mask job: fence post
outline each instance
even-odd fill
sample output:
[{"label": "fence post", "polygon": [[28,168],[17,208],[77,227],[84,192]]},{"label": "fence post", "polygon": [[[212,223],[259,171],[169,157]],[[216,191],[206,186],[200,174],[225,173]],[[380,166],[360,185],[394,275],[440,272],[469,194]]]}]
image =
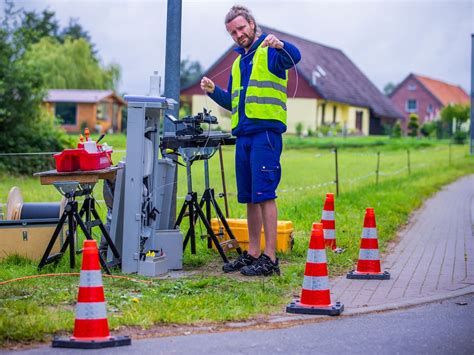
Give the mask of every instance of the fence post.
[{"label": "fence post", "polygon": [[449,165],[451,165],[452,158],[451,145],[452,145],[450,141],[449,144]]},{"label": "fence post", "polygon": [[410,158],[410,151],[408,148],[407,153],[407,161],[408,175],[411,175],[411,171]]},{"label": "fence post", "polygon": [[376,184],[377,186],[379,182],[379,178],[380,162],[380,151],[378,151],[377,154],[377,159],[376,176]]},{"label": "fence post", "polygon": [[229,209],[227,195],[226,185],[224,167],[223,156],[222,147],[223,146],[219,145],[219,155],[221,174],[222,184],[223,190],[224,204],[225,208],[226,218],[229,218]]},{"label": "fence post", "polygon": [[335,160],[335,174],[336,192],[336,196],[339,197],[339,186],[338,169],[338,153],[337,148],[338,147],[334,148]]}]

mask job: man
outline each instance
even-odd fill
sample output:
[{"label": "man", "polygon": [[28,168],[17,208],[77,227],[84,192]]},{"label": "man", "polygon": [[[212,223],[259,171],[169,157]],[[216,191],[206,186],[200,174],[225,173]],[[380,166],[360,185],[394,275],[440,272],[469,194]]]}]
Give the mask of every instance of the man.
[{"label": "man", "polygon": [[[235,50],[239,54],[232,67],[232,71],[226,91],[216,86],[213,81],[206,77],[201,79],[201,87],[216,103],[232,112],[232,134],[236,136],[236,174],[239,203],[247,203],[247,218],[249,234],[249,251],[242,254],[234,261],[223,266],[223,272],[240,271],[243,275],[251,276],[280,274],[279,264],[275,254],[277,230],[277,221],[276,190],[281,177],[280,157],[282,149],[282,135],[286,130],[286,110],[288,70],[301,59],[298,49],[289,43],[280,40],[274,35],[261,33],[256,21],[247,8],[235,5],[231,9],[225,19],[226,29],[238,46]],[[265,238],[264,254],[260,254],[260,234],[263,223]]]}]

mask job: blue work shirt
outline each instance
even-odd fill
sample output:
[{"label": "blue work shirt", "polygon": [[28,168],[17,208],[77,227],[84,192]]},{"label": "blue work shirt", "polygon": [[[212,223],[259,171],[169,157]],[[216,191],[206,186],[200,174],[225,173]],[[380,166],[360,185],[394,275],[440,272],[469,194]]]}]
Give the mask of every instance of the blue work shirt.
[{"label": "blue work shirt", "polygon": [[[252,68],[252,62],[256,49],[263,41],[268,34],[262,34],[252,46],[246,55],[244,48],[240,47],[235,48],[235,51],[241,55],[240,65],[241,79],[241,85],[244,89],[240,91],[240,97],[238,110],[239,114],[239,121],[237,126],[232,130],[232,134],[238,137],[257,133],[269,130],[282,135],[286,130],[286,125],[277,120],[265,120],[248,118],[245,113],[245,98],[248,84]],[[268,61],[269,71],[282,79],[286,79],[286,70],[291,68],[300,61],[301,55],[298,49],[294,46],[286,41],[282,41],[284,44],[284,49],[268,48]],[[218,104],[231,112],[232,73],[229,79],[227,91],[225,91],[216,85],[214,92],[208,95]]]}]

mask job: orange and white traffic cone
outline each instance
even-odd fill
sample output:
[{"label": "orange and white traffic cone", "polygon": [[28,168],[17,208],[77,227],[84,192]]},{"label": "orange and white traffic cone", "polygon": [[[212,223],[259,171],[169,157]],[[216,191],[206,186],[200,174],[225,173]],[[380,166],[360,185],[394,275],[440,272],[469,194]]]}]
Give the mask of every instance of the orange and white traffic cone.
[{"label": "orange and white traffic cone", "polygon": [[102,278],[99,262],[97,243],[95,240],[85,240],[83,247],[83,255],[78,296],[78,301],[76,305],[76,315],[73,336],[68,339],[55,338],[52,343],[53,347],[92,349],[130,345],[132,340],[127,336],[115,337],[110,336],[108,324]]},{"label": "orange and white traffic cone", "polygon": [[362,235],[358,260],[356,269],[347,273],[347,279],[374,279],[385,280],[390,279],[390,274],[386,271],[382,273],[381,268],[380,257],[379,252],[377,230],[374,209],[372,208],[367,208],[365,213],[364,224]]},{"label": "orange and white traffic cone", "polygon": [[321,223],[314,223],[313,225],[307,258],[301,295],[300,299],[294,301],[287,305],[286,310],[289,313],[306,314],[327,315],[336,316],[341,314],[344,309],[344,305],[339,302],[335,304],[331,304],[330,295],[326,251],[324,243],[323,226]]},{"label": "orange and white traffic cone", "polygon": [[321,222],[323,225],[324,238],[325,246],[331,248],[332,251],[336,253],[342,253],[344,250],[341,248],[337,248],[336,238],[335,219],[334,197],[334,193],[327,193],[323,209],[322,214]]}]

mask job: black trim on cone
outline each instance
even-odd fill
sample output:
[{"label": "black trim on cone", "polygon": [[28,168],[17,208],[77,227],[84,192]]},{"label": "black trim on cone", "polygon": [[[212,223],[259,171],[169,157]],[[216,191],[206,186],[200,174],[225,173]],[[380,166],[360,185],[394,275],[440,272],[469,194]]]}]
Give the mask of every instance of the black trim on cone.
[{"label": "black trim on cone", "polygon": [[331,306],[327,307],[322,307],[302,306],[298,300],[296,300],[286,306],[286,313],[302,314],[319,315],[323,315],[338,316],[342,313],[344,309],[344,305],[339,302]]},{"label": "black trim on cone", "polygon": [[77,340],[70,338],[68,339],[54,338],[52,342],[52,347],[70,348],[89,349],[99,349],[103,348],[123,346],[127,345],[131,345],[131,341],[130,337],[126,336],[115,336],[105,340],[93,340],[89,341],[81,340]]},{"label": "black trim on cone", "polygon": [[353,270],[349,272],[348,272],[346,276],[349,279],[369,279],[386,280],[390,279],[390,273],[386,271],[382,272],[384,273],[376,274],[364,273],[360,273],[354,270]]}]

